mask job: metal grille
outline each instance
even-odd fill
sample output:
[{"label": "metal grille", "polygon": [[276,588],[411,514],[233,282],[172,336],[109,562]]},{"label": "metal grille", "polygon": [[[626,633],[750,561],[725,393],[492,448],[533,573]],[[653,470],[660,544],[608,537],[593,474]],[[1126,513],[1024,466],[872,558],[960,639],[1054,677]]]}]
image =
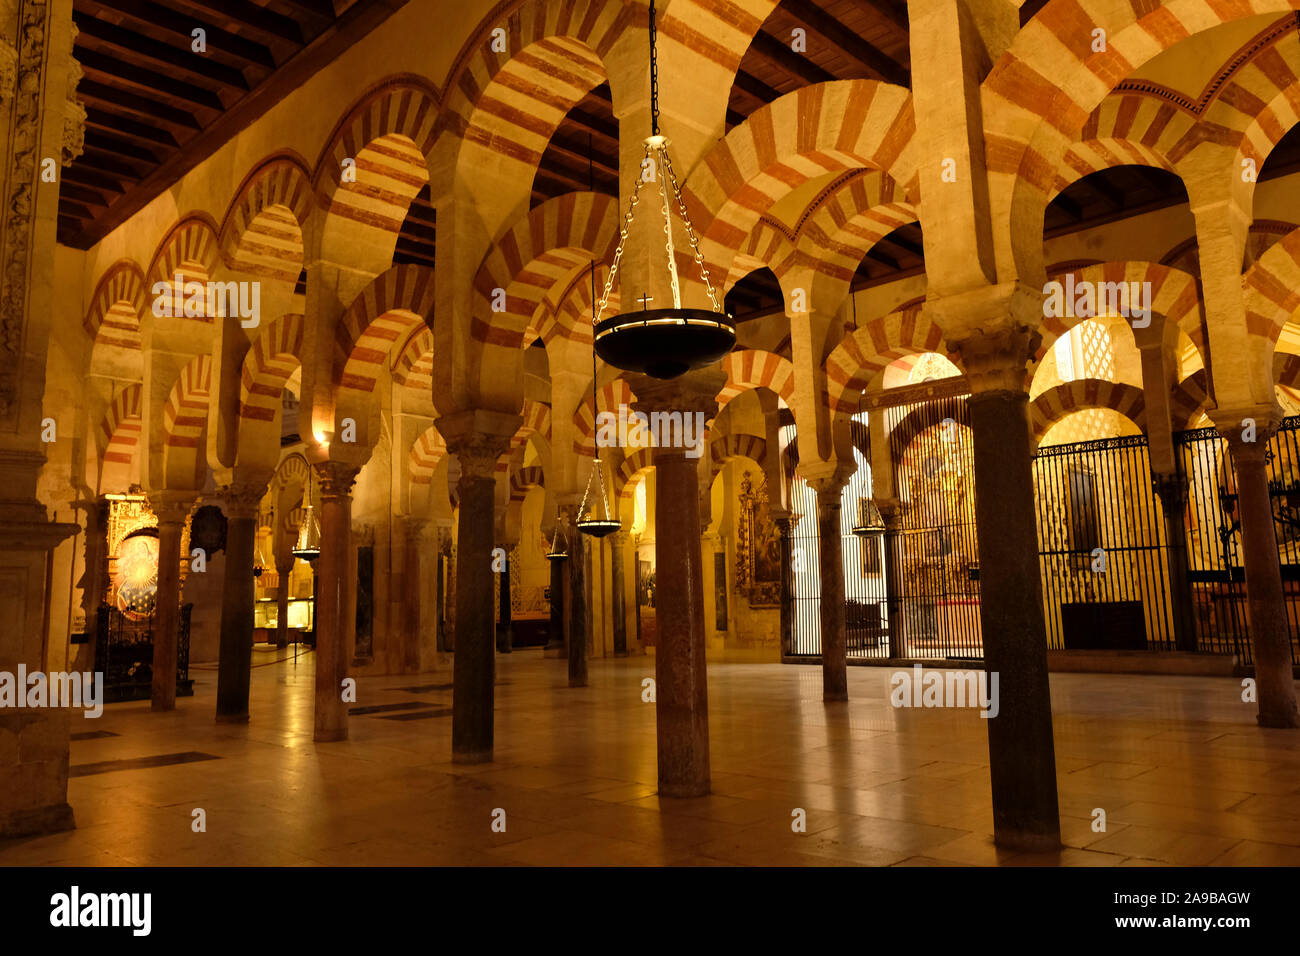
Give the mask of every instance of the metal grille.
[{"label": "metal grille", "polygon": [[901,610],[895,657],[921,660],[982,658],[972,443],[966,397],[889,408],[885,415],[890,428],[891,455],[896,463],[896,494],[905,503],[896,540],[897,594]]},{"label": "metal grille", "polygon": [[[1236,654],[1244,665],[1254,662],[1248,621],[1236,483],[1226,440],[1212,427],[1181,432],[1174,435],[1180,474],[1189,485],[1187,521],[1189,579],[1193,596],[1196,638],[1199,651]],[[1300,434],[1300,417],[1287,418],[1267,445],[1266,459],[1275,533],[1278,547],[1293,662],[1300,660],[1298,608],[1300,604]]]},{"label": "metal grille", "polygon": [[1174,649],[1174,612],[1169,585],[1170,559],[1168,538],[1160,500],[1152,488],[1146,436],[1138,435],[1042,447],[1033,462],[1044,610],[1049,649]]},{"label": "metal grille", "polygon": [[[148,699],[151,695],[154,630],[153,616],[132,620],[112,605],[101,604],[98,611],[94,669],[104,674],[105,696],[110,701]],[[190,626],[192,604],[187,603],[180,606],[177,652],[177,695],[184,696],[192,695],[192,683],[188,677]]]}]

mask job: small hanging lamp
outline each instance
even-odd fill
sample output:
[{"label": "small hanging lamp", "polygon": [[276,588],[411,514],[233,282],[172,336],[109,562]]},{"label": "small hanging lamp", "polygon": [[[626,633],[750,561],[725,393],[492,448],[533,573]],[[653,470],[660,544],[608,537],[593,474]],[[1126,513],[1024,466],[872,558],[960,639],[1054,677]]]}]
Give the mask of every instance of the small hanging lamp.
[{"label": "small hanging lamp", "polygon": [[[651,136],[644,141],[642,169],[657,169],[661,189],[669,284],[672,295],[671,307],[650,309],[647,304],[654,299],[644,292],[638,299],[641,310],[628,309],[625,295],[624,312],[602,320],[618,270],[645,176],[638,170],[610,272],[593,319],[595,350],[603,360],[614,367],[667,380],[718,361],[732,349],[736,340],[735,322],[725,312],[717,291],[713,287],[668,154],[669,141],[659,130],[655,2],[649,1],[649,24],[651,97]],[[709,309],[682,307],[673,239],[672,210],[676,207],[713,308]]]},{"label": "small hanging lamp", "polygon": [[308,482],[305,495],[305,512],[301,523],[297,540],[291,551],[294,557],[310,562],[319,557],[320,553],[320,530],[319,525],[314,516],[311,500],[311,477],[309,471]]},{"label": "small hanging lamp", "polygon": [[[621,529],[621,521],[611,516],[606,488],[603,466],[597,449],[578,515],[577,527],[580,532],[591,537],[601,538]],[[596,352],[593,348],[592,369],[593,418],[598,415],[597,376]],[[593,302],[593,322],[595,317],[595,288],[596,264],[593,260],[591,264],[591,275]],[[589,500],[592,504],[589,512],[587,506]],[[593,484],[595,491],[593,498]]]},{"label": "small hanging lamp", "polygon": [[566,560],[568,556],[567,549],[567,540],[560,540],[563,536],[561,529],[560,522],[557,514],[557,519],[555,525],[555,529],[550,547],[545,557],[549,561],[561,561]]},{"label": "small hanging lamp", "polygon": [[861,538],[873,537],[883,534],[885,530],[885,524],[882,516],[874,502],[868,499],[859,514],[859,522],[852,527],[851,533]]}]

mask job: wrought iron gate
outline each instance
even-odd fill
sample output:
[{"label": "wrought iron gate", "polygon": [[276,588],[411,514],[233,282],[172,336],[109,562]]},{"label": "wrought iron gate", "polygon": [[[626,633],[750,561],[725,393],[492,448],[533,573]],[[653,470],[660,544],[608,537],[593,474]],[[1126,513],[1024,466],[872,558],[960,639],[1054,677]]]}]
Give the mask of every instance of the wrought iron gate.
[{"label": "wrought iron gate", "polygon": [[[1214,428],[1202,428],[1174,434],[1178,465],[1188,488],[1187,526],[1189,579],[1193,598],[1196,640],[1199,651],[1236,654],[1244,665],[1254,661],[1248,622],[1236,482],[1226,441]],[[1293,662],[1300,660],[1298,608],[1300,601],[1300,416],[1286,419],[1267,445],[1266,460]]]},{"label": "wrought iron gate", "polygon": [[[1175,649],[1176,616],[1184,611],[1175,603],[1170,572],[1183,566],[1172,550],[1161,501],[1153,489],[1146,436],[1136,435],[1042,447],[1033,460],[1043,606],[1049,649]],[[1183,547],[1175,534],[1173,547]]]},{"label": "wrought iron gate", "polygon": [[[128,617],[115,606],[103,604],[98,608],[94,670],[104,673],[105,695],[107,702],[148,699],[151,693],[154,634],[154,621],[152,615],[141,618]],[[193,605],[185,602],[180,608],[177,650],[177,696],[190,696],[193,692],[193,683],[188,677],[190,622]]]}]

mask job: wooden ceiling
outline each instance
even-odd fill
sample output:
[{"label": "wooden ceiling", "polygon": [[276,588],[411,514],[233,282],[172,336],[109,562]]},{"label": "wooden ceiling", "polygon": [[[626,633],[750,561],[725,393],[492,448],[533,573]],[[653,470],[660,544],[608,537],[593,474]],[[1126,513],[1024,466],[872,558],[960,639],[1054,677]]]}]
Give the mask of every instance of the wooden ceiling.
[{"label": "wooden ceiling", "polygon": [[[58,241],[78,249],[91,246],[408,1],[399,0],[74,0],[73,18],[79,31],[73,53],[85,72],[76,94],[87,109],[85,152],[63,172],[58,221]],[[194,51],[194,30],[203,29],[206,52]]]}]

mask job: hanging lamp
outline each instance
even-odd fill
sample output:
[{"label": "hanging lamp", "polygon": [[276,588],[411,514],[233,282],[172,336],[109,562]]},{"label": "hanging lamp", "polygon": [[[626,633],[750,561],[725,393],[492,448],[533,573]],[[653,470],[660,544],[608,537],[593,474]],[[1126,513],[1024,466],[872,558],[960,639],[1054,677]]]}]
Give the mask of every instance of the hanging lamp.
[{"label": "hanging lamp", "polygon": [[555,529],[550,547],[545,556],[548,561],[561,561],[566,560],[568,556],[567,549],[567,540],[561,541],[562,533],[558,514],[555,524]]},{"label": "hanging lamp", "polygon": [[310,562],[319,557],[320,553],[320,528],[314,517],[311,499],[311,476],[309,472],[305,498],[305,512],[301,523],[297,540],[291,551],[294,557]]},{"label": "hanging lamp", "polygon": [[[621,522],[610,513],[603,466],[596,445],[596,452],[578,514],[577,528],[583,534],[596,538],[601,538],[621,529]],[[592,371],[593,416],[598,415],[596,353],[593,348]],[[593,299],[593,320],[595,308],[595,286],[596,264],[593,260],[591,267],[591,276]],[[587,504],[590,499],[592,507],[588,513]],[[593,498],[593,484],[596,492]]]},{"label": "hanging lamp", "polygon": [[[603,319],[638,203],[644,176],[638,171],[609,275],[593,319],[595,352],[607,363],[625,371],[639,372],[661,379],[670,379],[720,360],[736,343],[735,321],[725,313],[717,291],[713,287],[668,154],[669,141],[659,130],[655,2],[649,1],[649,26],[651,97],[651,136],[644,141],[642,169],[656,169],[661,188],[668,275],[672,298],[671,307],[648,308],[653,298],[644,292],[637,300],[641,310],[628,309],[625,295],[623,312]],[[673,236],[672,210],[676,207],[713,308],[709,309],[682,307]]]},{"label": "hanging lamp", "polygon": [[886,529],[883,518],[878,508],[872,500],[866,500],[864,508],[860,510],[859,521],[851,528],[851,533],[861,538],[871,537],[883,534]]}]

